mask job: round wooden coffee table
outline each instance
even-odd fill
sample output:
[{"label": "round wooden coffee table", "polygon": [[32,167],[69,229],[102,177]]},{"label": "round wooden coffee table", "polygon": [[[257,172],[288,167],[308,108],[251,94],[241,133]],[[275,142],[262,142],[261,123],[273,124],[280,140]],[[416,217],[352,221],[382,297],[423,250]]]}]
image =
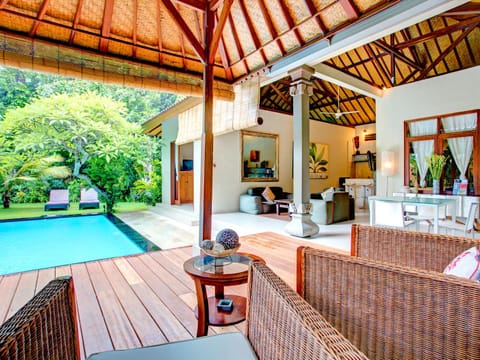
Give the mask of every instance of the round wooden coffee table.
[{"label": "round wooden coffee table", "polygon": [[[237,253],[224,258],[215,258],[211,256],[202,255],[191,258],[184,263],[184,270],[191,276],[194,281],[197,295],[197,305],[195,312],[198,319],[197,333],[197,337],[208,335],[208,325],[219,326],[233,325],[245,320],[246,308],[246,298],[242,296],[224,294],[224,287],[248,283],[248,272],[249,266],[252,261],[265,261],[259,257],[251,254],[241,253]],[[219,310],[217,307],[218,302],[223,299],[229,299],[233,301],[233,309],[230,311]],[[208,297],[206,289],[206,285],[215,287],[215,296]]]}]

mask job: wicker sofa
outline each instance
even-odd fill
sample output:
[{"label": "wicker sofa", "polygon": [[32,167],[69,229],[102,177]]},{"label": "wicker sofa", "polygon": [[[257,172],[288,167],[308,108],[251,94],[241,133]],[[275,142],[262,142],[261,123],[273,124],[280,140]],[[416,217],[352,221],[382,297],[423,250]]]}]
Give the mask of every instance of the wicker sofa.
[{"label": "wicker sofa", "polygon": [[442,274],[443,269],[449,262],[463,251],[475,245],[480,245],[480,241],[458,237],[357,225],[353,225],[352,230],[352,256],[301,247],[297,254],[297,291],[337,329],[370,359],[480,359],[480,310],[476,305],[480,300],[480,282]]},{"label": "wicker sofa", "polygon": [[[211,360],[219,359],[244,360],[252,359],[269,360],[285,360],[300,359],[304,360],[335,359],[366,359],[364,355],[337,331],[304,300],[264,264],[257,262],[252,265],[250,272],[249,303],[247,317],[246,336],[240,333],[230,333],[136,349],[106,352],[90,355],[90,360],[138,359],[169,359],[184,360],[188,359]],[[0,327],[0,359],[59,360],[80,360],[80,350],[76,327],[77,319],[72,278],[65,278],[51,282],[11,318]]]}]

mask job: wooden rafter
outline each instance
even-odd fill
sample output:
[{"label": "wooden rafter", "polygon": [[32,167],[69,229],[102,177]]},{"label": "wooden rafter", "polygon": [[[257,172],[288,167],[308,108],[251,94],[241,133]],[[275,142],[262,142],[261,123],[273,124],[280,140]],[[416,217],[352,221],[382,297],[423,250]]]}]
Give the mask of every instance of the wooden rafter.
[{"label": "wooden rafter", "polygon": [[103,19],[99,49],[100,52],[105,53],[108,51],[108,45],[110,34],[112,17],[113,15],[113,0],[106,0],[105,3]]},{"label": "wooden rafter", "polygon": [[271,87],[274,92],[286,103],[290,105],[292,105],[292,101],[291,98],[289,98],[282,93],[275,84],[271,84]]},{"label": "wooden rafter", "polygon": [[37,15],[37,20],[35,20],[31,29],[29,33],[29,37],[34,37],[38,28],[39,24],[40,26],[40,21],[45,15],[46,11],[47,11],[50,0],[44,0],[41,6]]},{"label": "wooden rafter", "polygon": [[253,23],[249,15],[245,5],[245,0],[238,0],[239,2],[240,8],[244,17],[251,36],[253,40],[255,47],[255,48],[259,49],[264,64],[267,64],[268,62],[266,55],[259,38],[253,25]]},{"label": "wooden rafter", "polygon": [[159,64],[163,64],[163,53],[162,34],[161,13],[161,0],[157,0],[157,4],[156,9],[157,13],[156,14],[157,32],[158,38],[158,44],[157,44],[159,52],[158,55],[158,60]]},{"label": "wooden rafter", "polygon": [[222,11],[220,17],[217,19],[216,17],[216,24],[210,45],[209,53],[209,57],[208,62],[213,63],[224,28],[230,12],[231,7],[233,3],[233,0],[224,0]]},{"label": "wooden rafter", "polygon": [[299,31],[295,26],[295,24],[292,18],[286,5],[283,0],[278,0],[282,13],[286,21],[289,28],[289,29],[293,29],[296,38],[300,46],[304,44],[305,42],[301,35]]},{"label": "wooden rafter", "polygon": [[231,15],[230,13],[228,16],[229,25],[232,30],[232,34],[234,38],[235,44],[235,46],[239,55],[240,59],[243,63],[246,71],[248,73],[250,72],[248,64],[244,54],[235,24]]},{"label": "wooden rafter", "polygon": [[132,33],[132,42],[133,46],[132,51],[132,56],[135,58],[137,54],[137,46],[136,48],[137,41],[137,37],[138,17],[138,0],[134,0],[134,7],[133,11],[134,11],[133,17],[134,25]]},{"label": "wooden rafter", "polygon": [[469,27],[474,23],[477,27],[480,23],[480,16],[477,16],[460,22],[459,23],[433,32],[421,35],[415,38],[408,41],[402,42],[395,46],[396,49],[400,50],[404,48],[413,46],[441,36],[450,33],[457,31],[462,30]]},{"label": "wooden rafter", "polygon": [[[464,40],[467,35],[474,29],[476,28],[477,24],[472,24],[464,30],[462,34],[458,36],[459,37],[447,47],[435,60],[424,69],[416,79],[417,80],[424,79],[429,72],[436,67],[438,63],[442,61],[460,42]],[[414,75],[412,74],[404,79],[402,83],[406,83]]]},{"label": "wooden rafter", "polygon": [[[315,16],[315,19],[320,30],[324,36],[328,31],[328,30],[323,23],[320,17],[319,16]],[[317,12],[316,8],[312,0],[304,0],[309,10],[311,16],[314,16]]]},{"label": "wooden rafter", "polygon": [[393,46],[391,46],[386,43],[382,40],[381,39],[379,40],[373,41],[373,43],[371,43],[384,51],[385,51],[389,53],[396,59],[400,60],[410,66],[418,70],[420,70],[424,67],[422,65],[417,63],[413,60],[404,55],[403,53],[399,51]]},{"label": "wooden rafter", "polygon": [[[233,79],[233,74],[231,68],[229,64],[229,60],[225,47],[223,36],[221,36],[219,41],[219,45],[218,50],[219,51],[223,67],[224,67],[227,79],[227,80],[232,81]],[[218,20],[218,15],[216,14],[215,18],[216,22],[215,26],[217,26]],[[227,17],[228,19],[228,14]]]},{"label": "wooden rafter", "polygon": [[185,6],[190,7],[196,10],[203,11],[205,11],[208,0],[173,0],[177,3],[181,4]]},{"label": "wooden rafter", "polygon": [[273,40],[274,38],[275,40],[277,45],[283,57],[284,54],[285,56],[286,51],[281,39],[278,36],[277,30],[276,30],[265,4],[265,0],[259,0],[258,3],[264,19],[266,23],[268,29]]},{"label": "wooden rafter", "polygon": [[83,0],[79,0],[77,4],[77,5],[74,18],[72,24],[72,29],[70,33],[69,42],[67,42],[71,45],[73,44],[80,17],[83,4]]},{"label": "wooden rafter", "polygon": [[[395,80],[393,74],[389,74],[383,65],[379,60],[373,50],[370,44],[365,44],[364,48],[367,53],[372,61],[373,64],[379,74],[383,75],[384,79],[382,80],[385,81],[385,78],[392,86],[395,82]],[[393,67],[392,70],[393,72]]]},{"label": "wooden rafter", "polygon": [[346,13],[349,20],[352,21],[358,19],[359,15],[358,11],[355,6],[351,1],[352,0],[339,0],[340,5],[341,5]]},{"label": "wooden rafter", "polygon": [[197,55],[201,60],[202,62],[206,62],[205,51],[202,45],[190,29],[188,25],[182,17],[174,5],[171,0],[162,0],[165,7],[179,28],[179,29],[185,36],[188,40],[192,46]]}]

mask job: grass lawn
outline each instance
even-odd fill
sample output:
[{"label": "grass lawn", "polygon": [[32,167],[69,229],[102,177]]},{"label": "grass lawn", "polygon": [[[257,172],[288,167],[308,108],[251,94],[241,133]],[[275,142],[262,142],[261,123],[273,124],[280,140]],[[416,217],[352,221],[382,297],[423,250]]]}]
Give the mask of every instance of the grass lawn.
[{"label": "grass lawn", "polygon": [[[0,208],[0,220],[41,217],[49,216],[62,215],[89,214],[103,213],[104,209],[103,203],[101,203],[99,209],[85,209],[79,210],[78,203],[71,202],[68,210],[54,210],[44,211],[44,203],[24,204],[15,204],[11,203],[9,209]],[[120,202],[115,205],[114,212],[118,213],[147,210],[148,206],[144,203],[134,202]]]}]

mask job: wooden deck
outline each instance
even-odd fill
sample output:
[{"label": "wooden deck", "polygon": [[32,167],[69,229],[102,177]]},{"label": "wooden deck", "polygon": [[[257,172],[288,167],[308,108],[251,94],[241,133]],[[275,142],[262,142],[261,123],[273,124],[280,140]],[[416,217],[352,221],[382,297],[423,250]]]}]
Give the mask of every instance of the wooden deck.
[{"label": "wooden deck", "polygon": [[[92,353],[115,349],[125,349],[193,338],[196,333],[196,320],[193,310],[196,304],[196,297],[192,279],[183,271],[183,264],[192,254],[192,247],[184,247],[175,249],[131,256],[15,274],[0,277],[0,322],[3,322],[12,315],[49,281],[55,277],[68,274],[73,276],[78,310],[82,351],[84,358]],[[295,276],[296,248],[301,245],[316,246],[306,240],[297,240],[273,233],[263,233],[241,237],[241,251],[255,254],[264,258],[269,266],[290,285],[295,288]],[[244,322],[235,326],[225,327],[210,327],[209,334],[230,331],[244,331]],[[245,294],[246,288],[245,285],[226,288],[227,293]]]}]

